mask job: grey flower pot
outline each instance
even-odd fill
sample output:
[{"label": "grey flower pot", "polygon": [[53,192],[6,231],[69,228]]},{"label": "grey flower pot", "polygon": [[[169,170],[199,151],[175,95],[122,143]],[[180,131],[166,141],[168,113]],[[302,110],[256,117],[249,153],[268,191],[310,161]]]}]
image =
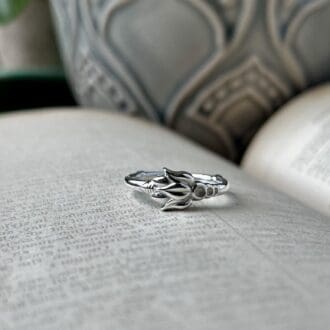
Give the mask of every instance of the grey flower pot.
[{"label": "grey flower pot", "polygon": [[330,77],[330,0],[213,0],[55,0],[51,0],[63,55],[75,95],[81,104],[112,109],[133,114],[141,114],[156,121],[160,121],[231,159],[238,160],[255,132],[267,118],[293,95]]}]

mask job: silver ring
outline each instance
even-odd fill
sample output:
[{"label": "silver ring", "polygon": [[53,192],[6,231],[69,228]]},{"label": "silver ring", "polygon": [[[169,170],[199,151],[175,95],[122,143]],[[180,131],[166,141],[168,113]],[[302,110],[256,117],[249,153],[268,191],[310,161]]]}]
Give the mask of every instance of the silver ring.
[{"label": "silver ring", "polygon": [[149,194],[152,198],[161,199],[166,199],[166,201],[162,207],[161,210],[185,209],[191,205],[192,201],[196,201],[221,195],[229,189],[229,184],[227,180],[220,175],[192,174],[185,171],[174,171],[167,168],[163,168],[163,171],[139,171],[128,175],[124,178],[127,184],[137,190]]}]

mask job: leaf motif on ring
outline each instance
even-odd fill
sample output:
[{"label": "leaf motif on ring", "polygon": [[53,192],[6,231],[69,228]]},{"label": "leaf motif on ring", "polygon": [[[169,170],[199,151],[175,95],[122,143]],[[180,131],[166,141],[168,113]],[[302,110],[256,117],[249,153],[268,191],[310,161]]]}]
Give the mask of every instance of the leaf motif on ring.
[{"label": "leaf motif on ring", "polygon": [[165,168],[164,169],[164,175],[166,179],[168,184],[162,187],[156,188],[156,191],[169,198],[162,208],[162,210],[177,209],[183,209],[189,206],[192,202],[192,193],[195,182],[194,178],[190,173],[182,171],[175,171]]}]

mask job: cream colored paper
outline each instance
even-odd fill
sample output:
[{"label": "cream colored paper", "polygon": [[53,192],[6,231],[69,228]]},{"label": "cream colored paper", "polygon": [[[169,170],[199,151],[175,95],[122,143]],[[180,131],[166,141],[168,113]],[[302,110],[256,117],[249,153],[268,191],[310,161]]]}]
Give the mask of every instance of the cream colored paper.
[{"label": "cream colored paper", "polygon": [[305,204],[330,216],[330,85],[325,85],[300,96],[285,107],[269,121],[256,137],[248,151],[243,162],[243,167],[250,173],[263,181],[301,201]]},{"label": "cream colored paper", "polygon": [[[263,187],[238,169],[212,154],[168,131],[149,123],[99,111],[47,110],[33,113],[0,116],[0,330],[73,329],[207,330],[212,329],[326,329],[330,321],[330,222],[319,214],[304,207],[285,196]],[[200,172],[219,173],[229,179],[232,190],[225,196],[202,202],[183,212],[161,212],[147,196],[133,193],[124,183],[124,175],[139,169],[158,169],[163,166]]]}]

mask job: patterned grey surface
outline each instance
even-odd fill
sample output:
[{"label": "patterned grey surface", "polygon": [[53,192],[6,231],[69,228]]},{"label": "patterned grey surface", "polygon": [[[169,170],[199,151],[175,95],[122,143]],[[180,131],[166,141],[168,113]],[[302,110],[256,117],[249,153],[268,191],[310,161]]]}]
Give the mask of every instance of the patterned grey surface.
[{"label": "patterned grey surface", "polygon": [[118,109],[125,112],[143,115],[154,120],[162,122],[231,159],[238,160],[257,129],[269,116],[292,96],[310,86],[330,78],[330,45],[328,38],[330,23],[330,0],[165,0],[51,0],[63,54],[76,97],[83,105]]}]

